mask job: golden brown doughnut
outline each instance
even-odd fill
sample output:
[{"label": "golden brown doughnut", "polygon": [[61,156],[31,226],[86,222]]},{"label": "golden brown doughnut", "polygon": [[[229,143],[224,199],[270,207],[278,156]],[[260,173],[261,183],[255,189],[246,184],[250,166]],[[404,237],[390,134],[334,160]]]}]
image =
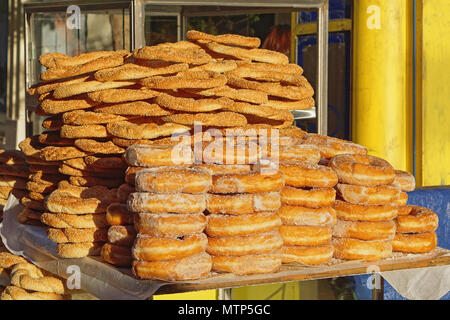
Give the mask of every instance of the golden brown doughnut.
[{"label": "golden brown doughnut", "polygon": [[138,213],[134,215],[134,227],[139,234],[144,234],[153,237],[176,237],[195,234],[202,233],[206,226],[207,220],[203,213],[190,214],[150,213]]},{"label": "golden brown doughnut", "polygon": [[148,169],[139,171],[136,173],[135,184],[136,191],[141,192],[166,193],[189,193],[196,194],[208,192],[212,184],[212,180],[211,176],[207,171],[189,168],[179,169],[166,168],[164,169]]},{"label": "golden brown doughnut", "polygon": [[287,263],[296,262],[301,263],[307,265],[313,265],[324,264],[330,261],[333,257],[334,247],[331,245],[321,245],[317,246],[283,246],[281,249],[282,263]]},{"label": "golden brown doughnut", "polygon": [[398,216],[396,220],[397,232],[400,233],[417,233],[432,232],[436,230],[438,226],[439,219],[437,214],[431,210],[424,207],[416,206],[408,206],[412,209],[408,215]]},{"label": "golden brown doughnut", "polygon": [[407,192],[413,191],[415,188],[415,177],[411,174],[408,172],[400,170],[395,170],[395,178],[392,184],[397,187],[401,189],[402,191]]},{"label": "golden brown doughnut", "polygon": [[283,239],[278,231],[277,230],[259,234],[221,237],[212,237],[208,238],[208,244],[206,250],[209,254],[217,256],[217,255],[226,256],[238,256],[258,254],[266,253],[280,249],[283,244]]},{"label": "golden brown doughnut", "polygon": [[322,158],[331,158],[337,155],[342,154],[356,154],[367,155],[367,149],[362,146],[349,141],[327,136],[318,134],[313,134],[309,133],[304,137],[303,144],[309,144],[317,146],[319,148]]},{"label": "golden brown doughnut", "polygon": [[[310,163],[315,164],[319,163],[320,159],[320,153],[318,147],[311,145],[299,144],[292,146],[280,146],[278,152],[279,153],[268,152],[268,156],[278,156],[278,160],[281,162],[297,161]],[[273,148],[269,148],[270,151]]]},{"label": "golden brown doughnut", "polygon": [[179,259],[163,261],[133,261],[132,271],[135,276],[141,279],[151,279],[153,278],[165,280],[193,280],[201,278],[207,275],[211,271],[212,261],[210,255],[203,252],[202,253]]},{"label": "golden brown doughnut", "polygon": [[371,187],[339,183],[336,187],[339,194],[345,201],[356,204],[371,205],[376,205],[389,204],[397,200],[400,196],[400,189],[396,187],[389,185],[383,185]]},{"label": "golden brown doughnut", "polygon": [[301,187],[324,187],[328,188],[333,187],[337,184],[338,180],[336,173],[332,169],[328,167],[299,162],[295,164],[280,164],[279,171],[284,175],[285,181],[286,186]]},{"label": "golden brown doughnut", "polygon": [[181,238],[171,237],[173,238],[165,237],[152,237],[139,234],[136,238],[132,251],[133,257],[138,260],[149,261],[157,261],[179,259],[187,257],[204,252],[207,246],[208,240],[205,234],[201,233],[198,234],[188,235]]},{"label": "golden brown doughnut", "polygon": [[125,203],[112,203],[107,207],[106,212],[106,214],[105,218],[108,224],[108,225],[112,226],[127,225],[132,225],[133,223],[133,213],[129,212]]},{"label": "golden brown doughnut", "polygon": [[336,212],[338,219],[354,221],[384,221],[391,220],[397,217],[398,207],[390,205],[384,205],[370,206],[353,204],[343,201],[337,200],[333,206]]},{"label": "golden brown doughnut", "polygon": [[117,245],[109,243],[106,243],[101,250],[101,256],[103,260],[113,265],[121,267],[131,267],[133,259],[131,252],[131,248]]},{"label": "golden brown doughnut", "polygon": [[107,234],[108,239],[109,243],[127,247],[131,247],[133,244],[134,240],[136,236],[136,231],[134,227],[135,226],[129,225],[125,226],[119,225],[115,225],[117,226],[113,226],[109,227]]},{"label": "golden brown doughnut", "polygon": [[284,205],[278,210],[278,214],[282,221],[283,225],[287,225],[314,226],[333,226],[336,222],[336,215],[335,211],[332,207],[312,208],[305,207],[299,206],[290,206]]},{"label": "golden brown doughnut", "polygon": [[192,150],[190,146],[177,146],[151,145],[132,145],[126,150],[125,157],[126,161],[132,166],[142,167],[165,166],[190,165],[193,161]]},{"label": "golden brown doughnut", "polygon": [[351,238],[363,240],[392,240],[395,235],[396,230],[395,221],[379,221],[375,222],[367,221],[353,221],[337,220],[337,223],[333,227],[333,237],[344,238]]},{"label": "golden brown doughnut", "polygon": [[212,270],[216,272],[229,273],[233,273],[239,275],[270,273],[276,272],[281,267],[281,258],[279,253],[266,253],[264,254],[233,256],[212,256]]},{"label": "golden brown doughnut", "polygon": [[207,200],[206,209],[209,213],[222,214],[230,214],[234,215],[251,214],[256,212],[271,211],[275,211],[279,209],[281,205],[279,192],[268,192],[270,193],[250,194],[241,194],[227,195],[207,194]]},{"label": "golden brown doughnut", "polygon": [[50,240],[57,243],[72,243],[95,242],[108,242],[107,228],[88,228],[84,229],[70,228],[59,229],[53,228],[47,228],[47,235]]},{"label": "golden brown doughnut", "polygon": [[206,163],[204,164],[195,164],[193,168],[198,169],[202,169],[208,171],[211,175],[228,174],[236,174],[249,173],[251,170],[251,166],[247,164],[211,164]]},{"label": "golden brown doughnut", "polygon": [[332,236],[332,228],[325,226],[312,226],[290,225],[283,225],[278,229],[283,239],[284,245],[296,245],[300,246],[309,245],[320,245],[329,244],[331,240]]},{"label": "golden brown doughnut", "polygon": [[88,256],[96,256],[100,255],[101,249],[104,243],[102,242],[86,242],[84,243],[59,243],[57,246],[57,253],[59,257],[66,258],[80,258]]},{"label": "golden brown doughnut", "polygon": [[211,142],[203,142],[203,145],[199,146],[198,145],[194,146],[194,155],[196,163],[201,163],[227,165],[238,165],[253,164],[257,162],[260,156],[260,146],[256,143],[252,141],[245,141],[236,143],[233,139],[217,139]]},{"label": "golden brown doughnut", "polygon": [[212,177],[212,187],[210,191],[212,193],[221,193],[225,194],[232,193],[256,193],[277,192],[281,190],[284,185],[284,180],[283,175],[279,172],[272,174],[263,174],[255,172],[244,174],[216,175]]},{"label": "golden brown doughnut", "polygon": [[332,158],[329,165],[335,170],[339,178],[339,182],[356,185],[369,186],[375,186],[389,184],[393,182],[395,177],[395,173],[393,167],[385,160],[374,156],[354,154],[341,154]]},{"label": "golden brown doughnut", "polygon": [[426,253],[431,251],[436,248],[437,244],[437,236],[435,232],[424,232],[426,233],[410,234],[397,233],[394,238],[392,242],[392,248],[394,252],[413,253]]},{"label": "golden brown doughnut", "polygon": [[368,241],[349,238],[333,238],[334,253],[334,257],[338,259],[351,260],[375,261],[384,258],[386,258],[392,255],[392,248],[391,241],[385,240],[376,240]]},{"label": "golden brown doughnut", "polygon": [[255,214],[225,215],[221,214],[211,214],[207,216],[207,226],[204,232],[210,237],[220,237],[235,236],[255,234],[268,232],[277,229],[281,225],[281,221],[278,215],[273,212],[262,212]]},{"label": "golden brown doughnut", "polygon": [[206,194],[192,194],[180,193],[175,197],[171,194],[140,193],[136,192],[130,194],[127,203],[128,209],[133,212],[143,212],[166,213],[178,213],[182,214],[189,213],[202,213],[206,208]]},{"label": "golden brown doughnut", "polygon": [[335,201],[336,191],[332,188],[319,188],[303,189],[286,186],[281,190],[281,200],[282,204],[315,208],[326,207],[333,205]]},{"label": "golden brown doughnut", "polygon": [[402,191],[399,196],[393,203],[399,206],[406,206],[407,204],[408,199],[408,195],[407,193]]},{"label": "golden brown doughnut", "polygon": [[51,227],[56,228],[106,228],[108,225],[105,216],[106,215],[102,213],[94,214],[88,214],[78,215],[59,213],[56,214],[52,213],[43,213],[40,217],[40,221],[45,224]]},{"label": "golden brown doughnut", "polygon": [[412,209],[411,206],[405,205],[399,205],[398,207],[397,205],[398,215],[398,216],[402,216],[407,215],[411,212]]}]

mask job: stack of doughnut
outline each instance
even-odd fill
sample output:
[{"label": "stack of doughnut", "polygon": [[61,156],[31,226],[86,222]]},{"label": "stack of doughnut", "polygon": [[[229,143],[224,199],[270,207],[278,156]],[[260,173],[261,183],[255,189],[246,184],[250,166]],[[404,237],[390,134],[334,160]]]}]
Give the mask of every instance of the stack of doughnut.
[{"label": "stack of doughnut", "polygon": [[12,254],[6,251],[0,252],[0,300],[70,300],[72,295],[68,294],[63,280],[62,280],[37,267],[23,258]]},{"label": "stack of doughnut", "polygon": [[283,238],[282,259],[283,263],[297,262],[307,265],[314,265],[327,263],[333,257],[333,248],[331,244],[332,234],[332,227],[336,221],[336,215],[332,206],[335,200],[335,192],[333,188],[337,182],[337,176],[331,168],[318,164],[321,159],[320,148],[312,144],[300,144],[287,148],[280,147],[279,155],[280,163],[280,169],[285,179],[285,186],[281,192],[281,198],[282,206],[278,212],[283,224],[280,228],[280,232]]},{"label": "stack of doughnut", "polygon": [[395,172],[393,168],[387,161],[377,157],[359,154],[340,154],[330,159],[330,165],[335,171],[340,179],[336,187],[338,197],[334,205],[338,220],[333,230],[333,243],[335,247],[334,257],[339,259],[372,261],[392,256],[392,240],[395,236],[396,228],[394,219],[398,216],[398,203],[401,193],[400,189],[392,184],[395,178]]},{"label": "stack of doughnut", "polygon": [[432,251],[437,245],[437,237],[435,231],[437,229],[439,220],[437,214],[429,209],[420,206],[406,205],[407,197],[406,192],[415,190],[415,180],[413,176],[407,172],[399,170],[395,170],[395,178],[393,185],[402,190],[402,196],[400,197],[398,215],[395,220],[396,226],[396,233],[392,243],[392,248],[394,252],[411,253],[426,253]]},{"label": "stack of doughnut", "polygon": [[206,192],[210,189],[212,181],[211,174],[206,170],[188,167],[193,163],[193,156],[191,147],[186,145],[180,147],[164,145],[133,145],[128,148],[125,157],[130,166],[142,168],[135,173],[135,191],[129,195],[127,203],[128,210],[134,213],[134,224],[137,234],[132,250],[133,261],[132,270],[135,276],[142,279],[154,278],[168,280],[185,280],[198,279],[210,273],[212,264],[210,255],[206,251],[208,240],[203,231],[206,226],[206,218],[203,213],[206,207]]},{"label": "stack of doughnut", "polygon": [[[15,150],[0,150],[0,222],[2,219],[3,213],[3,209],[11,193],[17,198],[20,199],[27,195],[26,187],[28,175],[29,175],[28,166],[25,162],[25,157],[22,152]],[[28,218],[26,212],[21,212],[19,216],[19,222],[27,224],[34,224],[35,221],[39,223],[39,217],[35,220]]]}]

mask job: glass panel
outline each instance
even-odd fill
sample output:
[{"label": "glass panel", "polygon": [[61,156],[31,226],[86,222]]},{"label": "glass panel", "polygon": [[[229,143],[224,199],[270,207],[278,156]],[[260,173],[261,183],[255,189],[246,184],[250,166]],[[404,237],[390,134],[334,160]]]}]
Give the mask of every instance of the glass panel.
[{"label": "glass panel", "polygon": [[154,14],[147,14],[145,17],[145,44],[150,46],[166,42],[176,42],[178,39],[178,15],[160,15],[156,13]]},{"label": "glass panel", "polygon": [[[105,50],[131,49],[130,42],[130,13],[129,9],[97,10],[81,10],[79,16],[78,25],[71,18],[71,14],[68,14],[64,11],[46,12],[44,7],[41,12],[37,12],[31,13],[28,17],[28,41],[27,52],[28,56],[27,87],[39,82],[39,76],[46,69],[39,64],[39,56],[46,53],[53,52],[63,53],[72,56],[78,55],[85,52]],[[33,112],[31,116],[32,128],[32,133],[35,134],[42,132],[41,124],[43,117],[36,116]],[[33,104],[33,101],[27,101],[27,105]]]},{"label": "glass panel", "polygon": [[0,5],[0,30],[3,30],[0,33],[0,92],[0,147],[6,143],[5,137],[6,107],[7,75],[7,59],[8,25],[8,1],[2,1]]}]

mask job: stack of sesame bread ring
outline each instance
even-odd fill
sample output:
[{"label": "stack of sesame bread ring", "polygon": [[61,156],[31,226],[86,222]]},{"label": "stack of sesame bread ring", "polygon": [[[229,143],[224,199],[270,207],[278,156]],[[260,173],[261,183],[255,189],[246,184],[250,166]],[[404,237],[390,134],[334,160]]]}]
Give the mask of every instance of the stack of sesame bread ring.
[{"label": "stack of sesame bread ring", "polygon": [[333,243],[335,247],[335,257],[339,259],[360,260],[372,261],[391,256],[392,252],[392,240],[395,235],[396,226],[394,221],[398,213],[398,206],[394,204],[400,197],[401,190],[392,184],[396,175],[393,168],[387,161],[377,157],[357,154],[342,154],[334,157],[330,160],[330,165],[335,171],[340,179],[336,187],[338,198],[335,203],[334,207],[336,211],[338,220],[333,230]]}]

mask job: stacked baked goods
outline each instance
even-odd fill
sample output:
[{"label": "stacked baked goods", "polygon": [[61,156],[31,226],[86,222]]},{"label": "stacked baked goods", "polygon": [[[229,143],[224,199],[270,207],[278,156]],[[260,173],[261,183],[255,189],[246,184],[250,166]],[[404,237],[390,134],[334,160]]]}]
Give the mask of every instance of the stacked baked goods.
[{"label": "stacked baked goods", "polygon": [[335,200],[335,192],[333,188],[337,182],[337,175],[331,168],[318,164],[321,158],[320,150],[314,144],[300,144],[286,149],[280,148],[280,170],[284,176],[286,185],[281,192],[281,199],[282,205],[278,213],[283,224],[280,228],[280,232],[283,238],[282,259],[284,263],[297,262],[308,265],[322,264],[330,261],[333,255],[333,248],[331,244],[332,234],[332,227],[336,221],[336,215],[332,206]]},{"label": "stacked baked goods", "polygon": [[[25,157],[22,152],[15,150],[0,150],[0,221],[2,220],[3,214],[3,209],[11,193],[17,198],[20,199],[26,195],[27,180],[29,173],[27,164],[25,162]],[[30,221],[24,213],[19,214],[19,221],[23,223],[27,223]]]},{"label": "stacked baked goods", "polygon": [[435,232],[438,226],[439,220],[438,215],[430,209],[424,207],[411,205],[406,205],[407,197],[406,193],[415,190],[415,178],[410,173],[399,170],[395,170],[395,178],[393,185],[401,189],[402,193],[399,202],[398,216],[395,220],[396,226],[396,233],[392,243],[392,248],[394,252],[413,253],[426,253],[432,251],[437,245],[437,236]]},{"label": "stacked baked goods", "polygon": [[197,279],[208,274],[211,269],[211,258],[205,251],[208,241],[206,236],[203,232],[206,225],[206,218],[203,213],[206,207],[206,193],[211,185],[211,175],[207,170],[188,168],[193,162],[193,158],[191,146],[143,145],[133,145],[127,149],[125,157],[130,166],[143,168],[135,173],[135,186],[136,192],[130,194],[127,202],[128,210],[135,213],[134,224],[137,234],[132,250],[134,260],[132,270],[136,276],[143,279],[154,278],[169,280],[182,280]]},{"label": "stacked baked goods", "polygon": [[0,300],[67,300],[71,299],[71,295],[67,293],[63,280],[54,276],[43,270],[37,267],[23,258],[5,251],[0,253]]},{"label": "stacked baked goods", "polygon": [[335,203],[334,207],[336,211],[338,220],[333,230],[333,243],[335,247],[334,257],[340,259],[372,261],[392,256],[392,243],[396,230],[395,219],[398,213],[398,206],[396,202],[400,196],[401,191],[398,187],[391,185],[395,177],[394,169],[387,161],[377,157],[358,154],[342,154],[334,157],[330,160],[330,165],[339,177],[339,183],[336,187],[338,198]]}]

